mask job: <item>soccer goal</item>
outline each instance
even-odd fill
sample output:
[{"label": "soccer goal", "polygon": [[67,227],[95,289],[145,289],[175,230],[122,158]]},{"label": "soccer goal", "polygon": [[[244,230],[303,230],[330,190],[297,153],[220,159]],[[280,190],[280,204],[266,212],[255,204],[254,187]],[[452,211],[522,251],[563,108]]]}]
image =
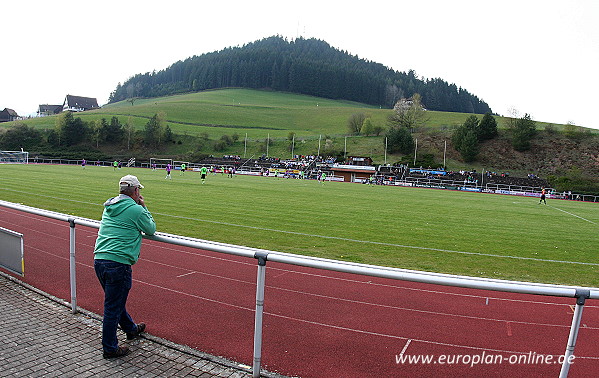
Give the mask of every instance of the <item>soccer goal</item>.
[{"label": "soccer goal", "polygon": [[22,151],[0,151],[0,164],[28,164],[29,153]]},{"label": "soccer goal", "polygon": [[180,169],[180,168],[182,164],[186,164],[186,170],[191,170],[191,163],[187,161],[173,161],[174,165],[173,168],[176,169]]},{"label": "soccer goal", "polygon": [[150,167],[153,167],[154,164],[156,164],[156,168],[161,169],[165,168],[167,164],[170,164],[172,168],[173,164],[173,159],[164,159],[154,158],[150,158]]}]

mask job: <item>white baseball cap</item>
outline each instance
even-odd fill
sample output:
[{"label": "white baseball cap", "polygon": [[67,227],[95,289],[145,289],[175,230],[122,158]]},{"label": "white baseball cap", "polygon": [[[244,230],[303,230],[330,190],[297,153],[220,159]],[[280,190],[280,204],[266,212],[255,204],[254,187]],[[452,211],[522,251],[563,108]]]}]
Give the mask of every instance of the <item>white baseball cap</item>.
[{"label": "white baseball cap", "polygon": [[144,187],[140,182],[136,176],[130,175],[126,175],[120,179],[119,184],[120,187],[128,187],[132,186],[135,187],[144,188]]}]

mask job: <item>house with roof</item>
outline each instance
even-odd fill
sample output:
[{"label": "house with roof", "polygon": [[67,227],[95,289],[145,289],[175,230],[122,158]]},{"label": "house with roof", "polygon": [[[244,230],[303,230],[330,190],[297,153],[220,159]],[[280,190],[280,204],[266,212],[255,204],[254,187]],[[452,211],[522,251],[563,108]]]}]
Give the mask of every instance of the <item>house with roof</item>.
[{"label": "house with roof", "polygon": [[40,104],[38,108],[37,115],[39,117],[49,116],[58,114],[58,113],[62,112],[63,106],[64,105],[56,105]]},{"label": "house with roof", "polygon": [[0,122],[8,122],[17,120],[20,118],[16,112],[12,109],[6,108],[0,112]]},{"label": "house with roof", "polygon": [[92,98],[84,97],[80,96],[66,95],[62,108],[63,111],[68,111],[77,112],[95,109],[99,108],[96,98]]}]

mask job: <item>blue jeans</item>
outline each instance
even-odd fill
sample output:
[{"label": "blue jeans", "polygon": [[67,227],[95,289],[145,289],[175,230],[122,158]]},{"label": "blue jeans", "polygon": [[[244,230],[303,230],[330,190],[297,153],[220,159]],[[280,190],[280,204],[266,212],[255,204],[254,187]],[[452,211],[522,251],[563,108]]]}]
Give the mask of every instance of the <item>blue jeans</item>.
[{"label": "blue jeans", "polygon": [[103,350],[110,353],[116,351],[118,347],[117,330],[117,326],[120,325],[122,330],[127,333],[136,333],[137,327],[126,310],[126,303],[129,291],[132,286],[132,270],[130,265],[107,260],[94,260],[94,267],[97,276],[105,293],[102,335],[102,342]]}]

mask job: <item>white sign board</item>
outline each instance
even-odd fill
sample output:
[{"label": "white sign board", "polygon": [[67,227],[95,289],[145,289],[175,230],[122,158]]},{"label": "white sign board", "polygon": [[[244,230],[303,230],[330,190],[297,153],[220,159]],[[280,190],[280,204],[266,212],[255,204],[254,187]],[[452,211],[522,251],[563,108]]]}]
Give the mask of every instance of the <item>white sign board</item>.
[{"label": "white sign board", "polygon": [[23,243],[23,235],[19,233],[0,227],[0,267],[4,268],[22,276],[24,275]]}]

